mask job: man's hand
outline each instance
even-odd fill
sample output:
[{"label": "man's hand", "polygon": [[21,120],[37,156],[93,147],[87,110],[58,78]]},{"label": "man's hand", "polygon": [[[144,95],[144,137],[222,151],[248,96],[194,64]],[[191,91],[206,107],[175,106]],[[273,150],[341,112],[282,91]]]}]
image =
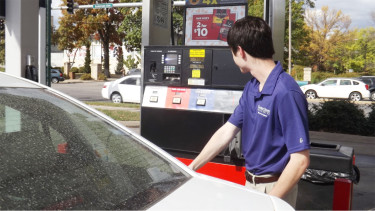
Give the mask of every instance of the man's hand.
[{"label": "man's hand", "polygon": [[189,166],[192,170],[196,171],[204,165],[211,160],[219,153],[224,150],[233,139],[235,135],[239,132],[240,129],[228,122],[226,122],[222,127],[217,130],[205,146],[202,151],[197,157]]},{"label": "man's hand", "polygon": [[293,186],[298,182],[305,171],[309,165],[310,160],[309,151],[310,150],[305,150],[300,152],[294,153],[290,155],[290,159],[288,163],[274,187],[269,194],[277,197],[281,198],[286,195]]}]

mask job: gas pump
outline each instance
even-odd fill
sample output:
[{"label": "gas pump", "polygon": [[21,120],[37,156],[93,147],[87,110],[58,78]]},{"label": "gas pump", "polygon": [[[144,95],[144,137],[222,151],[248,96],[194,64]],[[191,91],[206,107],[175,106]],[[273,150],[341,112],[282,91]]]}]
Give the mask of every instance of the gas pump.
[{"label": "gas pump", "polygon": [[[247,81],[251,79],[251,75],[243,75],[233,61],[231,52],[228,48],[222,47],[178,46],[147,46],[144,50],[145,54],[144,67],[144,92],[141,110],[141,135],[147,138],[159,146],[165,149],[185,163],[190,162],[202,149],[214,132],[226,122],[237,105],[243,89]],[[233,168],[236,163],[242,165],[243,160],[240,154],[240,134],[238,134],[232,145],[231,150],[227,149],[215,158],[215,163],[208,164],[217,167],[219,163],[224,164]],[[228,172],[224,179],[241,182],[243,168],[238,173],[240,177],[233,176],[232,172],[220,168],[211,172],[223,179],[216,173]]]},{"label": "gas pump", "polygon": [[[245,75],[241,73],[239,69],[233,61],[232,54],[226,42],[226,36],[229,29],[234,22],[247,14],[247,0],[234,0],[232,1],[219,1],[214,5],[206,5],[201,1],[186,1],[185,20],[185,46],[144,46],[143,93],[143,99],[141,107],[141,135],[158,145],[187,164],[200,152],[214,132],[226,122],[237,105],[242,94],[242,90],[247,82],[253,77],[249,74]],[[220,153],[213,161],[201,169],[200,172],[224,179],[243,184],[245,180],[243,167],[244,161],[241,154],[241,134],[240,132],[232,142],[229,148]]]}]

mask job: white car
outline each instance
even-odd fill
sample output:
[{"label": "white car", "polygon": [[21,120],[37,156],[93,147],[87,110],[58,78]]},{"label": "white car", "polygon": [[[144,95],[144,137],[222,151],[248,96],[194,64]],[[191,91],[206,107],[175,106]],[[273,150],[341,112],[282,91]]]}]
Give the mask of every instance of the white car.
[{"label": "white car", "polygon": [[365,98],[369,98],[370,96],[369,86],[366,84],[358,80],[354,80],[349,78],[329,78],[317,84],[311,84],[300,86],[307,99],[324,98],[339,98],[348,99],[354,101],[359,101]]},{"label": "white car", "polygon": [[116,80],[111,82],[105,82],[102,89],[101,93],[103,98],[108,99],[115,103],[129,102],[132,103],[140,103],[141,89],[141,75],[129,75]]},{"label": "white car", "polygon": [[0,210],[142,210],[146,209],[155,210],[294,210],[281,199],[258,192],[230,182],[214,178],[194,172],[175,158],[152,143],[107,116],[75,99],[51,88],[26,79],[16,77],[0,72],[0,176]]}]

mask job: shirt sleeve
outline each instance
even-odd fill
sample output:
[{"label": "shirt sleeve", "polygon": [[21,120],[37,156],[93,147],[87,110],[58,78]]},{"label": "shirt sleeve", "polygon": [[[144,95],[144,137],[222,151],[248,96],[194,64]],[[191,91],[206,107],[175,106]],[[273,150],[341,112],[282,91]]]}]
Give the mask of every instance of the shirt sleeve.
[{"label": "shirt sleeve", "polygon": [[279,106],[279,111],[278,109],[280,123],[283,134],[287,148],[289,153],[293,153],[305,150],[310,148],[309,131],[308,127],[307,102],[305,97],[303,94],[296,91],[289,91],[283,98],[281,102],[282,106]]},{"label": "shirt sleeve", "polygon": [[244,95],[245,95],[247,87],[248,86],[246,86],[241,97],[239,101],[239,104],[235,109],[233,113],[228,120],[228,121],[234,125],[239,128],[242,128],[244,115],[244,110],[245,100],[246,100]]}]

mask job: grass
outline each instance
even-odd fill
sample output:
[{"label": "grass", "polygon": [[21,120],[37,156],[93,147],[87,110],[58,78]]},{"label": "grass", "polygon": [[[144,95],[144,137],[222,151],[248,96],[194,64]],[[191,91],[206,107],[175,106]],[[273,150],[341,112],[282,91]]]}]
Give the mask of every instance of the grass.
[{"label": "grass", "polygon": [[[115,120],[120,121],[140,121],[140,112],[118,110],[100,109],[98,107],[97,111],[98,110],[109,116]],[[119,107],[136,108],[140,108],[140,104],[130,103],[117,103],[101,101],[85,101],[84,103],[88,104],[87,105],[115,107]]]},{"label": "grass", "polygon": [[88,105],[106,106],[113,107],[121,107],[136,108],[140,108],[140,104],[132,103],[117,103],[102,101],[85,101],[84,103]]},{"label": "grass", "polygon": [[120,121],[140,121],[140,112],[125,111],[119,110],[114,110],[96,109],[102,112],[108,116],[109,116],[115,120]]}]

